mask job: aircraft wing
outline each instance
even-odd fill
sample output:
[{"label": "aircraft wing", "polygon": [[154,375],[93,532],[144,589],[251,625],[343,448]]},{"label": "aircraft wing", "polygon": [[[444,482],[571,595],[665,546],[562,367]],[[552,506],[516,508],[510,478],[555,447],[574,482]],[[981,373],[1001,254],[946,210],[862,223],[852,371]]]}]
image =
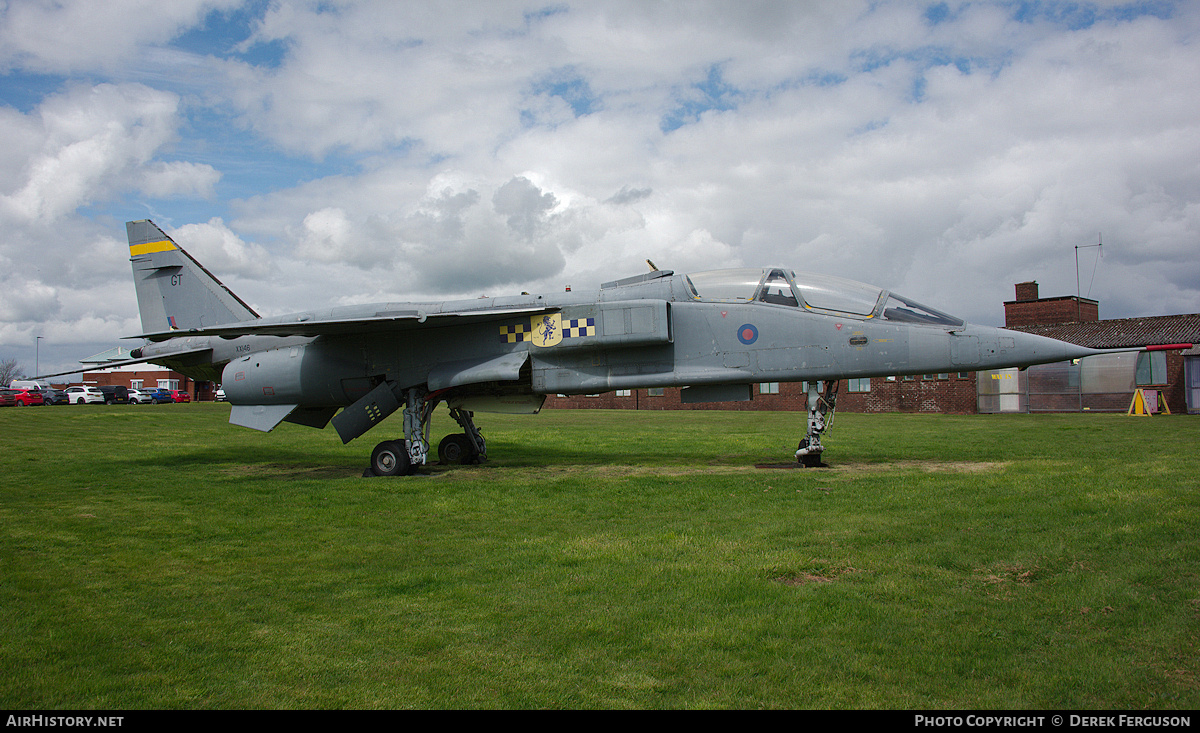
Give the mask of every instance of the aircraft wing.
[{"label": "aircraft wing", "polygon": [[228,339],[251,335],[294,336],[310,337],[388,331],[399,331],[442,326],[459,325],[510,317],[514,315],[543,313],[560,310],[556,307],[542,306],[520,307],[493,307],[442,312],[428,312],[418,308],[402,308],[394,310],[383,310],[351,316],[338,316],[332,311],[327,314],[305,313],[288,315],[186,330],[174,330],[150,333],[135,337],[158,341],[185,336],[216,336]]},{"label": "aircraft wing", "polygon": [[195,348],[182,349],[163,354],[157,354],[149,357],[108,361],[95,363],[81,363],[79,368],[70,371],[41,375],[33,379],[42,379],[59,376],[126,366],[135,364],[150,363],[179,362],[189,364],[203,363],[211,354],[212,348],[206,344]]}]

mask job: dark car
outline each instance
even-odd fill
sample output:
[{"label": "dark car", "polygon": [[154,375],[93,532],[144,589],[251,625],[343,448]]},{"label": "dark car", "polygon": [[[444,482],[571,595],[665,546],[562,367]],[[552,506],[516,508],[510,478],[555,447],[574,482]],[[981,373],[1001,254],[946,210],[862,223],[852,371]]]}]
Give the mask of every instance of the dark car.
[{"label": "dark car", "polygon": [[105,404],[111,405],[114,404],[129,404],[128,388],[124,386],[116,386],[99,386],[98,389],[103,393]]},{"label": "dark car", "polygon": [[0,406],[16,406],[15,394],[15,390],[4,388],[0,390]]},{"label": "dark car", "polygon": [[41,390],[43,397],[44,404],[48,405],[69,404],[69,400],[65,391],[51,388]]},{"label": "dark car", "polygon": [[12,392],[17,406],[23,406],[40,405],[44,404],[42,393],[38,390],[29,388],[14,388],[7,391]]}]

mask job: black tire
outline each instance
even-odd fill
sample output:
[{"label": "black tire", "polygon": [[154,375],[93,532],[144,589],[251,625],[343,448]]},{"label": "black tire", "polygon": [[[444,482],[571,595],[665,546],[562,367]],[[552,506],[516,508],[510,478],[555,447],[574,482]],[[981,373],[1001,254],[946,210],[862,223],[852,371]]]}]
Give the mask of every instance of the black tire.
[{"label": "black tire", "polygon": [[443,438],[438,447],[438,456],[440,464],[453,465],[470,463],[477,457],[477,453],[466,433],[448,435]]},{"label": "black tire", "polygon": [[383,441],[374,448],[371,458],[371,472],[377,476],[397,476],[406,475],[411,472],[411,465],[406,446],[404,440]]}]

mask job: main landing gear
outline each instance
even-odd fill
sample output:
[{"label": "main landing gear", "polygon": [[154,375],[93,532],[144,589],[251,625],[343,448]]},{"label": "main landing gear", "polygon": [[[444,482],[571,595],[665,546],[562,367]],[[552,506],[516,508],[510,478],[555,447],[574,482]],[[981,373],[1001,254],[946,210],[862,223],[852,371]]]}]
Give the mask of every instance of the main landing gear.
[{"label": "main landing gear", "polygon": [[[420,387],[407,390],[403,415],[405,439],[384,441],[378,444],[372,452],[370,465],[365,475],[372,476],[398,476],[410,474],[418,467],[426,464],[429,451],[429,431],[433,410],[439,400]],[[450,414],[463,429],[462,433],[447,435],[440,443],[437,450],[439,461],[443,464],[464,464],[486,460],[486,442],[473,421],[473,413],[459,408],[451,408]]]},{"label": "main landing gear", "polygon": [[821,433],[827,429],[833,418],[840,380],[825,381],[823,390],[820,382],[808,382],[808,414],[806,435],[800,442],[795,454],[798,461],[803,467],[823,467],[828,466],[821,461],[821,455],[824,449],[820,441]]}]

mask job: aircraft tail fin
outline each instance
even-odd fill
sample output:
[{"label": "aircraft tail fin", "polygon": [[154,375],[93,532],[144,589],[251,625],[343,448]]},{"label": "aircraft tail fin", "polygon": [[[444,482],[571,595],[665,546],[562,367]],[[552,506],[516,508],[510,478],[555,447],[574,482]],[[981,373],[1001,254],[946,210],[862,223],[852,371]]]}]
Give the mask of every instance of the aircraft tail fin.
[{"label": "aircraft tail fin", "polygon": [[127,222],[127,233],[143,332],[148,333],[199,328],[258,319],[259,315],[153,223],[148,220]]}]

